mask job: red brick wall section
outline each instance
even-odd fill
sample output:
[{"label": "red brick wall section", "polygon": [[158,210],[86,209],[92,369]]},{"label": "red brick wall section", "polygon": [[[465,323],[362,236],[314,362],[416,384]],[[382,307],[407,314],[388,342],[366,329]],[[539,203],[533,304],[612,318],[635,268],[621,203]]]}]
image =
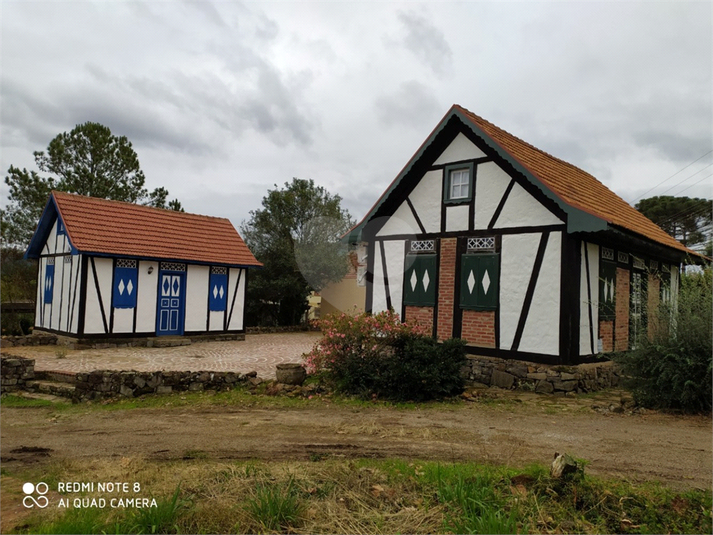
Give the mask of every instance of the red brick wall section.
[{"label": "red brick wall section", "polygon": [[628,349],[629,345],[629,310],[630,288],[630,274],[629,270],[621,268],[617,268],[616,289],[615,298],[616,302],[615,311],[616,324],[615,331],[615,351],[624,351]]},{"label": "red brick wall section", "polygon": [[405,306],[405,319],[407,323],[411,323],[415,322],[427,328],[430,334],[433,327],[434,307]]},{"label": "red brick wall section", "polygon": [[437,338],[440,340],[445,340],[452,337],[453,327],[453,311],[456,287],[455,287],[456,248],[457,238],[446,238],[441,240],[440,245],[439,283],[438,292],[438,305]]},{"label": "red brick wall section", "polygon": [[613,321],[599,321],[599,336],[602,340],[602,352],[610,352],[614,349],[613,330]]},{"label": "red brick wall section", "polygon": [[495,311],[486,311],[464,310],[462,320],[462,330],[461,337],[466,340],[471,345],[481,347],[496,348],[495,337]]}]

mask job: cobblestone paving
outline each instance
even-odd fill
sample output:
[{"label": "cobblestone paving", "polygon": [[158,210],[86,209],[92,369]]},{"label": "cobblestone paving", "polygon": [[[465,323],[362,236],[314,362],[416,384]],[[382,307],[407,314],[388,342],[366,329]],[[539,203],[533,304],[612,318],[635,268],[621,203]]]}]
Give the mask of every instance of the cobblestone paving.
[{"label": "cobblestone paving", "polygon": [[232,371],[242,373],[254,371],[263,379],[275,379],[276,364],[287,362],[301,362],[301,355],[309,351],[320,337],[320,333],[295,333],[247,335],[245,341],[207,342],[168,348],[145,348],[141,347],[77,350],[71,350],[57,346],[17,347],[2,348],[4,353],[36,359],[35,370],[42,371],[84,372],[95,370],[125,370],[148,371],[170,370],[177,371]]}]

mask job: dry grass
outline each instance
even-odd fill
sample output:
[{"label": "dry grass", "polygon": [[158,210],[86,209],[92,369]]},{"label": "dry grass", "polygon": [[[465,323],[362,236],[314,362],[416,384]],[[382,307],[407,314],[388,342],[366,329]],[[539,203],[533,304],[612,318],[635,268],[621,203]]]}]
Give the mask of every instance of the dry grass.
[{"label": "dry grass", "polygon": [[[637,532],[710,530],[710,492],[675,494],[658,487],[633,488],[629,484],[592,479],[582,482],[572,492],[550,480],[544,467],[533,467],[520,471],[494,466],[379,460],[329,460],[318,462],[223,462],[207,459],[159,462],[140,457],[58,462],[9,474],[4,469],[3,488],[20,488],[24,481],[45,481],[55,490],[57,481],[139,481],[145,494],[165,501],[180,488],[180,509],[175,524],[175,531],[191,533],[352,533],[357,534],[406,533],[445,533],[450,525],[472,525],[473,517],[460,502],[446,496],[486,491],[492,513],[514,515],[519,532],[552,533],[574,531],[597,533],[614,531]],[[278,524],[251,505],[262,495],[261,490],[269,489],[271,498],[289,498],[293,503],[293,521]],[[4,523],[2,531],[6,534],[14,524],[19,532],[32,532],[62,520],[63,510],[50,507],[38,515],[12,519],[15,524]],[[106,510],[106,519],[121,520],[121,512]],[[55,492],[50,495],[51,501],[60,498]],[[265,529],[270,525],[279,525],[278,529]],[[3,506],[9,495],[3,492]],[[493,529],[500,529],[497,519]]]}]

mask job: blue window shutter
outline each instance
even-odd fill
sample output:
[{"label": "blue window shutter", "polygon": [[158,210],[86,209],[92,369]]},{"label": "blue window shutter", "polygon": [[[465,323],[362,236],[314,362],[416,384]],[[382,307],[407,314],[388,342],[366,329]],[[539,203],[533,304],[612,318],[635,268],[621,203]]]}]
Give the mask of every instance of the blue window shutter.
[{"label": "blue window shutter", "polygon": [[48,264],[45,269],[43,301],[46,305],[52,303],[53,298],[54,284],[54,280],[55,264]]},{"label": "blue window shutter", "polygon": [[209,298],[209,311],[226,311],[227,295],[227,274],[222,274],[210,273]]},{"label": "blue window shutter", "polygon": [[135,308],[136,304],[138,269],[129,267],[116,267],[114,273],[113,304],[114,308]]}]

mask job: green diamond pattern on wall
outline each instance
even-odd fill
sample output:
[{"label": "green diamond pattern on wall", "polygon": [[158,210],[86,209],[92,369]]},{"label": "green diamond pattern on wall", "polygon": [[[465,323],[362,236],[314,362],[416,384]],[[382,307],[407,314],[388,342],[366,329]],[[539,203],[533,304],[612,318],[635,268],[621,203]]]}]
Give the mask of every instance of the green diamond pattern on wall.
[{"label": "green diamond pattern on wall", "polygon": [[436,295],[434,282],[436,273],[436,255],[419,254],[421,255],[408,255],[406,264],[407,266],[406,275],[404,279],[404,304],[414,306],[431,306],[435,305]]},{"label": "green diamond pattern on wall", "polygon": [[497,290],[498,284],[498,254],[466,254],[461,257],[461,280],[460,303],[461,308],[480,310],[493,310],[497,308],[498,294]]}]

